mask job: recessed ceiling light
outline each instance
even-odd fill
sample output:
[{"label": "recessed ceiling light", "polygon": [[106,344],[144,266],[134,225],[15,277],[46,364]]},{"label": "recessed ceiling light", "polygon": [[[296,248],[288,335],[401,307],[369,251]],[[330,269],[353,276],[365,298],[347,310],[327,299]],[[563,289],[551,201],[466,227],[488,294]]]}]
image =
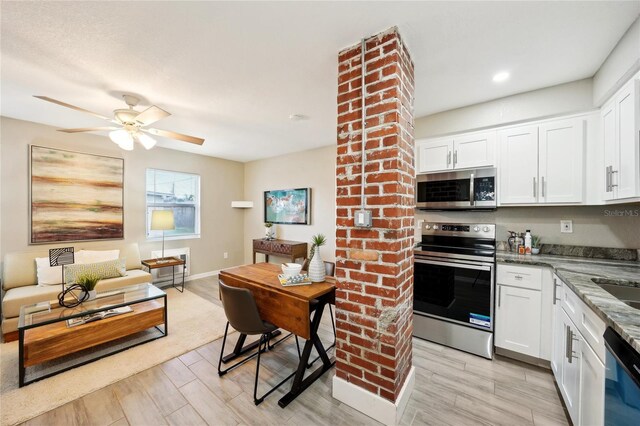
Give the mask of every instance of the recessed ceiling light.
[{"label": "recessed ceiling light", "polygon": [[504,71],[498,73],[493,76],[493,81],[499,83],[497,82],[502,82],[507,80],[510,76],[509,72]]},{"label": "recessed ceiling light", "polygon": [[308,119],[308,116],[301,114],[292,114],[288,116],[291,121],[300,121]]}]

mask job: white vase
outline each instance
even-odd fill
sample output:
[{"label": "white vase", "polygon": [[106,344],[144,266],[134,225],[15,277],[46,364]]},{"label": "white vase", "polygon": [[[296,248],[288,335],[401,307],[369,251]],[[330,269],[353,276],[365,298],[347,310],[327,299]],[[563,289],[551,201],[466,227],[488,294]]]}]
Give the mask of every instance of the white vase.
[{"label": "white vase", "polygon": [[320,248],[316,246],[315,250],[314,255],[310,262],[308,270],[308,274],[309,278],[312,282],[321,282],[325,281],[325,277],[326,271],[325,266],[320,254]]},{"label": "white vase", "polygon": [[268,240],[274,239],[274,231],[273,226],[271,227],[265,227],[265,238]]},{"label": "white vase", "polygon": [[85,296],[86,293],[88,293],[88,298],[85,300],[83,301],[89,301],[95,299],[97,294],[97,292],[95,289],[87,292],[83,291],[81,292],[80,296],[80,300],[82,300]]}]

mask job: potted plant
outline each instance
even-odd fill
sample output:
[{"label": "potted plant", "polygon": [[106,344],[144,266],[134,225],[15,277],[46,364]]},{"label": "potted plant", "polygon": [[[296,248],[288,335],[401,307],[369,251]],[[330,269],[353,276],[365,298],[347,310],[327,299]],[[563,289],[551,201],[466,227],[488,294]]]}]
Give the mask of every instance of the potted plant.
[{"label": "potted plant", "polygon": [[275,231],[273,228],[273,223],[270,223],[268,222],[264,224],[265,228],[265,238],[266,240],[270,240],[274,239],[274,235]]},{"label": "potted plant", "polygon": [[541,245],[541,236],[537,235],[532,235],[532,254],[539,254]]},{"label": "potted plant", "polygon": [[308,269],[308,273],[309,279],[313,282],[323,282],[325,279],[326,271],[325,266],[320,254],[320,247],[326,244],[326,237],[322,234],[316,234],[311,238],[312,245],[310,251],[310,261]]},{"label": "potted plant", "polygon": [[76,284],[81,285],[84,289],[80,296],[80,300],[91,300],[96,298],[96,293],[95,287],[101,277],[93,273],[84,273],[86,274],[79,275],[76,280]]}]

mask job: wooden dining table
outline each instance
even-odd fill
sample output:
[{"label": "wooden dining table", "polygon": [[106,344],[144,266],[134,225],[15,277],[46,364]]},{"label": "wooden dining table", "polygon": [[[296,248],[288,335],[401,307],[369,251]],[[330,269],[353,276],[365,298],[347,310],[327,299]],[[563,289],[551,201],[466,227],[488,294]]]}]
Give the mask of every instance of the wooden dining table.
[{"label": "wooden dining table", "polygon": [[[335,364],[335,359],[329,357],[318,335],[318,330],[326,304],[335,302],[335,279],[327,276],[324,282],[293,286],[283,286],[277,276],[282,272],[279,265],[267,263],[256,264],[244,265],[222,270],[219,275],[220,280],[230,286],[249,289],[253,295],[262,320],[267,321],[306,340],[290,391],[279,400],[278,404],[284,408],[323,374]],[[244,346],[246,335],[241,333],[232,353],[222,359],[225,363],[256,347],[256,343]],[[320,366],[305,378],[305,373],[309,365],[309,357],[314,346],[322,362]]]}]

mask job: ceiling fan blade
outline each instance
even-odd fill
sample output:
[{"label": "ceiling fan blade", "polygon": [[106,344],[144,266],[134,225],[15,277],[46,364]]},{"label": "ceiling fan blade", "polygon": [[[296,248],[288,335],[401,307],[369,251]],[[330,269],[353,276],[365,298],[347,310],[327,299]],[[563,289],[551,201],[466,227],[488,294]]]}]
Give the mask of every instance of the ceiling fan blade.
[{"label": "ceiling fan blade", "polygon": [[94,116],[102,119],[111,121],[112,119],[109,117],[104,116],[100,114],[84,109],[67,103],[60,101],[44,96],[33,95],[34,97],[50,102],[78,111],[90,114]]},{"label": "ceiling fan blade", "polygon": [[187,135],[181,134],[176,132],[150,128],[148,129],[142,129],[142,130],[154,135],[187,142],[199,145],[203,145],[204,139]]},{"label": "ceiling fan blade", "polygon": [[68,133],[73,133],[88,132],[97,131],[116,130],[120,128],[111,126],[109,127],[105,127],[83,128],[62,129],[58,129],[58,131]]},{"label": "ceiling fan blade", "polygon": [[136,121],[141,124],[139,125],[145,126],[149,125],[161,119],[171,115],[169,112],[165,111],[158,107],[153,105],[142,112],[136,117]]}]

